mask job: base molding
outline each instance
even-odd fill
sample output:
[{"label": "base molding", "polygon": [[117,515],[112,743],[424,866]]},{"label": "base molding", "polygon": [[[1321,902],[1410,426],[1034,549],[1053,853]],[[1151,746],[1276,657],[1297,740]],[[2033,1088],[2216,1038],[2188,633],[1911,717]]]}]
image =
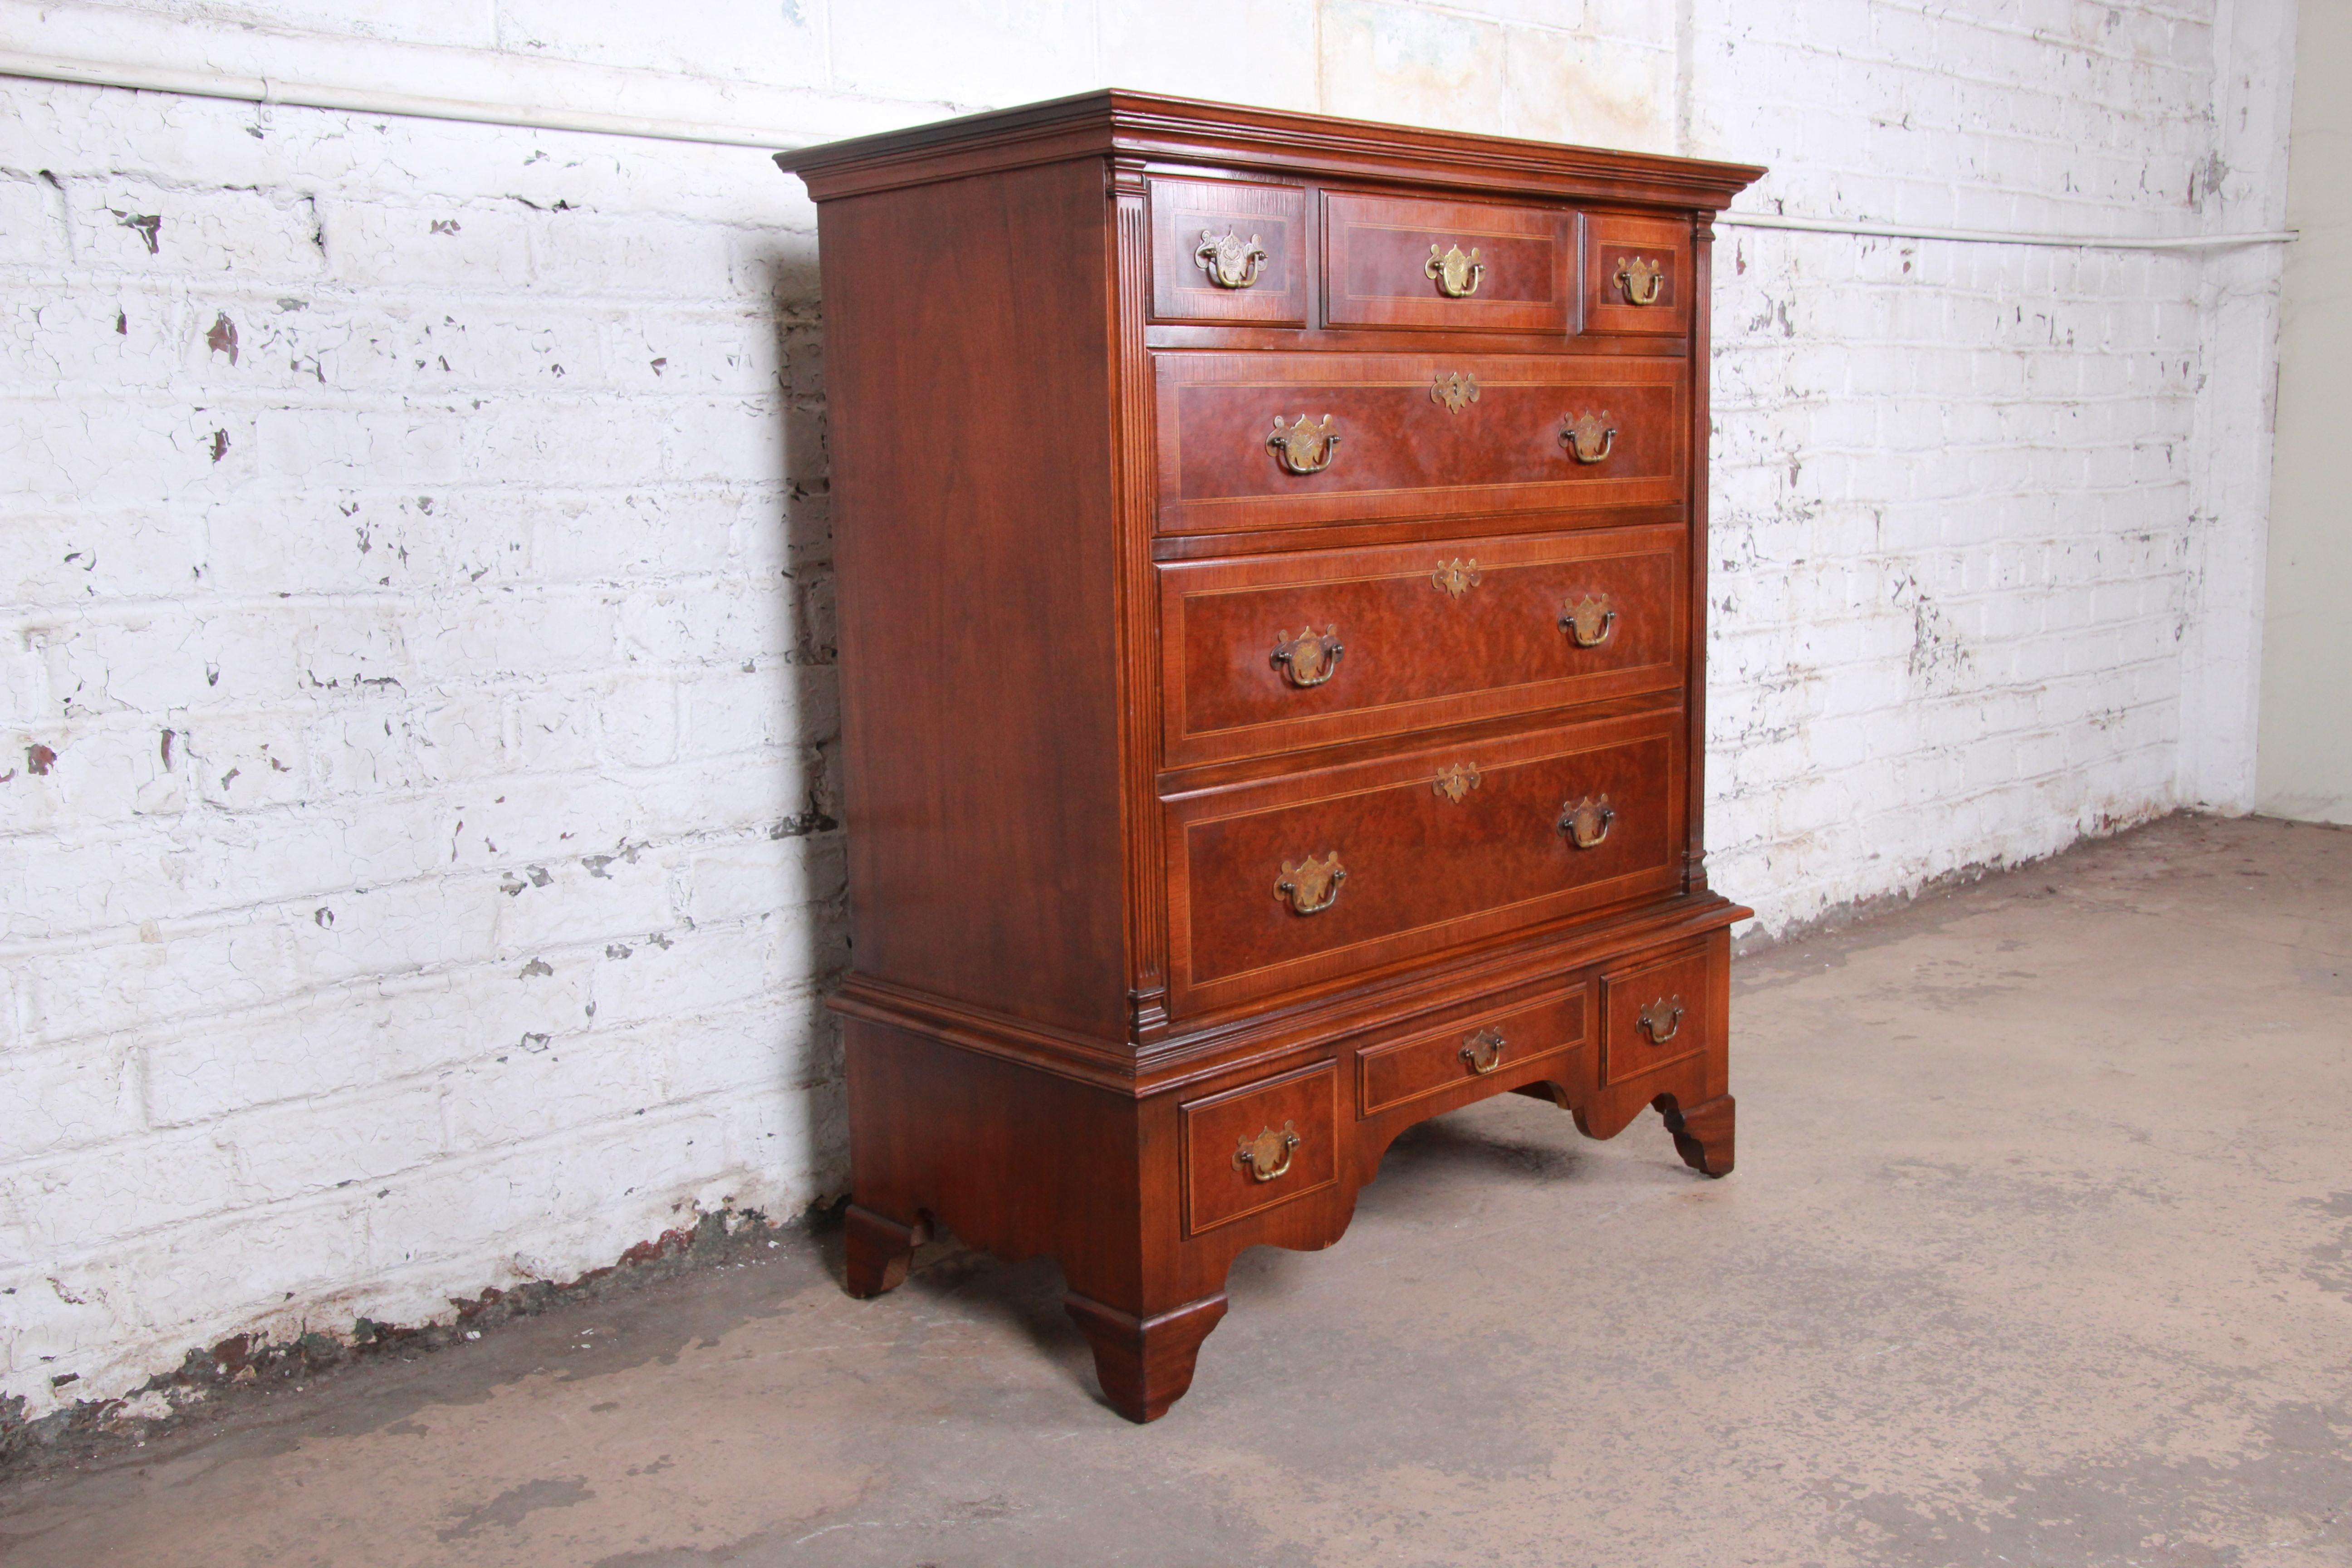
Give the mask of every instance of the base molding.
[{"label": "base molding", "polygon": [[1255,1245],[1313,1251],[1339,1241],[1391,1142],[1411,1125],[1507,1091],[1531,1094],[1570,1111],[1586,1135],[1609,1138],[1655,1108],[1685,1163],[1711,1178],[1732,1169],[1735,1107],[1727,1084],[1728,913],[1713,930],[1594,955],[1580,967],[1513,975],[1510,984],[1370,1021],[1350,1011],[1278,1054],[1250,1056],[1147,1089],[1083,1081],[908,1019],[880,1020],[861,1007],[845,1018],[854,1198],[846,1212],[846,1289],[857,1297],[879,1295],[900,1283],[934,1220],[966,1244],[1010,1261],[1051,1255],[1063,1268],[1068,1312],[1090,1344],[1106,1401],[1132,1421],[1157,1420],[1190,1388],[1200,1347],[1226,1310],[1225,1280],[1234,1258]]}]

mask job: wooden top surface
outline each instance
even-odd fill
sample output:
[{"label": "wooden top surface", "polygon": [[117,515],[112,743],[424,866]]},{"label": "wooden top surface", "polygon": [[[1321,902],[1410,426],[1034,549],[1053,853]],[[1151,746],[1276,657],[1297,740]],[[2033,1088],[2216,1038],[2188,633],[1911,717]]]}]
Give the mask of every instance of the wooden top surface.
[{"label": "wooden top surface", "polygon": [[1473,190],[1717,210],[1766,171],[1761,167],[1396,125],[1108,89],[777,153],[779,166],[800,176],[818,200],[1085,156],[1108,155]]}]

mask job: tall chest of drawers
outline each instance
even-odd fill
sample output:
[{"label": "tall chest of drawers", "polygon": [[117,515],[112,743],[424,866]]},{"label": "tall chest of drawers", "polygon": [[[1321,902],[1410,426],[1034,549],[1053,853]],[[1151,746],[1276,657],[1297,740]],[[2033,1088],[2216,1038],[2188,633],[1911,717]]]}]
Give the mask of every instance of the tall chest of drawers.
[{"label": "tall chest of drawers", "polygon": [[1241,1249],[1331,1245],[1393,1137],[1416,1121],[1507,1090],[1549,1099],[1603,1138],[1654,1106],[1686,1163],[1711,1176],[1731,1169],[1727,928],[1745,912],[1706,888],[1701,837],[1709,217],[1761,170],[1106,92],[782,154],[818,202],[840,627],[854,968],[834,1002],[845,1019],[852,1170],[846,1283],[859,1296],[891,1289],[933,1226],[1010,1258],[1053,1255],[1111,1405],[1149,1421],[1185,1392]]}]

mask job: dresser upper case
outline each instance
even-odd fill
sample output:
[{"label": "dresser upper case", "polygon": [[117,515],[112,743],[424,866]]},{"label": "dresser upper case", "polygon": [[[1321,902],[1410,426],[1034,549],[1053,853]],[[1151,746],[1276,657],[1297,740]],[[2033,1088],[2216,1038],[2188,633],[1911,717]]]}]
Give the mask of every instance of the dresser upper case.
[{"label": "dresser upper case", "polygon": [[854,1287],[882,1288],[932,1215],[1001,1252],[1056,1252],[1115,1404],[1156,1415],[1221,1302],[1223,1265],[1247,1244],[1326,1245],[1398,1129],[1505,1088],[1547,1094],[1602,1136],[1654,1102],[1694,1165],[1728,1169],[1724,929],[1741,912],[1706,889],[1701,834],[1709,216],[1760,170],[1106,92],[782,155],[819,201],[855,966],[835,1005],[850,1017]]}]

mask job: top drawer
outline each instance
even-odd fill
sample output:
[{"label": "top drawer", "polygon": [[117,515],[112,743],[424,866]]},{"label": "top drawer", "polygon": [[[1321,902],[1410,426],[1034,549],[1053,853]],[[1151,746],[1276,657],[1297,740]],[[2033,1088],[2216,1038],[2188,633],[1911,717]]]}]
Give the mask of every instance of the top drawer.
[{"label": "top drawer", "polygon": [[1324,316],[1328,326],[1561,333],[1574,331],[1575,214],[1562,209],[1331,193],[1324,195]]},{"label": "top drawer", "polygon": [[1303,327],[1307,321],[1306,193],[1301,187],[1233,181],[1155,177],[1149,180],[1151,245],[1152,317],[1161,321]]},{"label": "top drawer", "polygon": [[1690,225],[1687,220],[1606,213],[1588,215],[1585,224],[1585,328],[1595,333],[1681,335],[1688,331],[1691,302]]}]

